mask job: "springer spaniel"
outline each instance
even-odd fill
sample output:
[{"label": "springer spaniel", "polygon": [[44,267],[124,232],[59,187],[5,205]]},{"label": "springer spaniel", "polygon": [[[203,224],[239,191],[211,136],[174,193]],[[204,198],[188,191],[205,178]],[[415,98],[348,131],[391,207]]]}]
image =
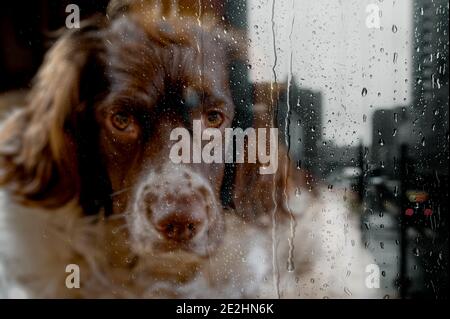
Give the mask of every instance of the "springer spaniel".
[{"label": "springer spaniel", "polygon": [[[375,297],[377,293],[365,287],[365,267],[372,262],[361,246],[359,224],[342,202],[341,193],[308,189],[306,175],[286,164],[287,152],[283,147],[279,152],[279,169],[277,175],[258,175],[259,163],[236,164],[232,208],[224,208],[221,201],[225,164],[175,164],[169,160],[169,151],[174,142],[169,139],[170,131],[177,127],[191,129],[193,119],[201,120],[203,128],[225,129],[232,126],[234,107],[228,81],[228,56],[237,44],[214,23],[200,23],[192,18],[180,16],[163,17],[145,1],[112,2],[107,17],[99,17],[84,24],[80,29],[66,32],[48,53],[29,95],[26,107],[17,110],[2,125],[0,135],[0,182],[4,186],[0,194],[0,297],[90,297],[203,298],[281,297],[292,298],[355,297]],[[80,288],[68,288],[66,266],[73,264],[80,268]],[[255,110],[254,127],[271,127],[270,115]]]}]

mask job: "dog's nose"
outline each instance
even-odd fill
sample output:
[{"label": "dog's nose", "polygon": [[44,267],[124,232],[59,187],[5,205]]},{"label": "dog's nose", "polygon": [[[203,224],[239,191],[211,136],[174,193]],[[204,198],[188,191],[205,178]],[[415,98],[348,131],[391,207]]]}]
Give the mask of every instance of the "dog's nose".
[{"label": "dog's nose", "polygon": [[187,170],[175,169],[161,171],[165,174],[158,175],[151,180],[142,188],[142,192],[138,200],[141,207],[153,229],[158,232],[159,238],[174,243],[184,244],[190,242],[188,246],[197,246],[201,240],[195,240],[203,237],[217,221],[218,212],[216,203],[213,192],[205,180],[199,175]]},{"label": "dog's nose", "polygon": [[174,241],[181,242],[190,240],[196,236],[200,231],[203,227],[206,222],[206,212],[201,211],[191,212],[188,206],[184,211],[180,211],[172,212],[164,216],[160,216],[156,218],[155,223],[155,228],[166,238]]}]

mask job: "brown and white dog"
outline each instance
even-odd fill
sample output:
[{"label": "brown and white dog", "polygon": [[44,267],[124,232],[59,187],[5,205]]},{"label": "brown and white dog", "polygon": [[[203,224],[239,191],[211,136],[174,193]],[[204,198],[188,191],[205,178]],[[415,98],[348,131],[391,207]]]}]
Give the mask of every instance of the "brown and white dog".
[{"label": "brown and white dog", "polygon": [[[347,208],[340,193],[309,188],[304,172],[292,169],[284,149],[279,150],[279,173],[275,175],[258,175],[259,164],[237,164],[233,189],[233,208],[222,208],[221,195],[226,164],[174,164],[169,159],[169,151],[174,142],[169,139],[170,131],[177,127],[189,127],[194,119],[200,120],[203,128],[225,129],[232,126],[234,107],[228,81],[228,51],[233,49],[235,40],[226,36],[215,24],[201,23],[189,17],[173,16],[162,18],[147,1],[128,1],[124,4],[112,2],[107,17],[92,20],[77,30],[65,33],[49,52],[39,72],[25,107],[17,110],[2,125],[0,136],[0,180],[3,186],[0,196],[0,297],[100,297],[197,298],[271,298],[376,297],[377,293],[365,287],[365,267],[372,262],[361,246],[359,223]],[[66,265],[77,264],[80,270],[80,288],[67,288],[66,283]],[[255,127],[271,125],[266,113],[255,112]]]}]

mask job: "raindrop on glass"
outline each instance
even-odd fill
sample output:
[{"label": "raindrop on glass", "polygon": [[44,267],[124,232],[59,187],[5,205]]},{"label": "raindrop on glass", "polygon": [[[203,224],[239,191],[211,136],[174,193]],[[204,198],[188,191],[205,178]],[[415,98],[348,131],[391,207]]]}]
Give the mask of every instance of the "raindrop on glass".
[{"label": "raindrop on glass", "polygon": [[348,296],[352,296],[352,294],[350,290],[346,287],[344,287],[344,291]]},{"label": "raindrop on glass", "polygon": [[287,266],[287,270],[288,272],[292,272],[296,269],[295,268],[292,261],[288,261]]}]

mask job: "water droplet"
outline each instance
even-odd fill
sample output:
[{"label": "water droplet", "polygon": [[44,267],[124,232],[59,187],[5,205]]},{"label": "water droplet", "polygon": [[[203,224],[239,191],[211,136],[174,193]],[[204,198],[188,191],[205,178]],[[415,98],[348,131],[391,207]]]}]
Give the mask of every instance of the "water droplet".
[{"label": "water droplet", "polygon": [[392,32],[395,33],[399,30],[398,29],[396,25],[394,24],[392,27]]},{"label": "water droplet", "polygon": [[383,139],[381,137],[379,140],[379,144],[380,146],[384,146],[385,143]]},{"label": "water droplet", "polygon": [[367,91],[368,92],[366,88],[364,87],[362,90],[361,94],[363,97],[367,95]]},{"label": "water droplet", "polygon": [[396,124],[398,121],[398,113],[394,113],[394,120]]},{"label": "water droplet", "polygon": [[293,260],[291,260],[287,262],[287,271],[289,272],[293,272],[295,269],[295,267],[292,261]]},{"label": "water droplet", "polygon": [[397,132],[397,130],[395,127],[393,130],[392,136],[396,136]]},{"label": "water droplet", "polygon": [[344,291],[348,296],[352,296],[352,294],[350,290],[346,287],[344,287]]},{"label": "water droplet", "polygon": [[396,52],[394,52],[393,57],[393,63],[396,64],[397,62],[398,57],[398,53]]}]

